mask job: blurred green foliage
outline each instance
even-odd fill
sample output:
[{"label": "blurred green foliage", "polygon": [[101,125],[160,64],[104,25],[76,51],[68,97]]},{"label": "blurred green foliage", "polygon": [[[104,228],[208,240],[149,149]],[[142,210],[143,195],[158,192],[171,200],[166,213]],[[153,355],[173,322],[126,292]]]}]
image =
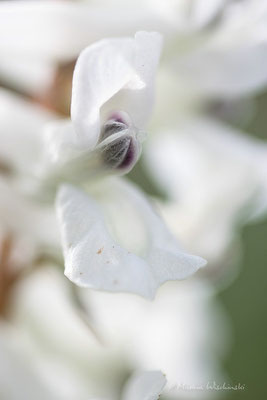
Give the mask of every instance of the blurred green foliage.
[{"label": "blurred green foliage", "polygon": [[[233,384],[241,383],[246,385],[245,391],[231,391],[226,393],[225,400],[251,400],[251,399],[262,400],[267,399],[267,278],[267,218],[263,221],[249,225],[244,228],[242,234],[243,253],[240,263],[240,273],[231,286],[218,295],[218,299],[222,301],[232,323],[233,339],[233,343],[232,348],[225,362],[225,368]],[[263,93],[255,99],[256,112],[253,118],[246,127],[246,131],[255,136],[263,139],[267,139],[267,93]]]},{"label": "blurred green foliage", "polygon": [[267,139],[267,93],[265,92],[255,98],[255,109],[256,111],[254,116],[248,124],[246,128],[246,131],[252,135],[262,139]]},{"label": "blurred green foliage", "polygon": [[240,274],[232,285],[223,292],[218,295],[219,299],[223,302],[232,324],[232,329],[234,336],[232,349],[228,357],[225,361],[225,368],[228,373],[233,384],[241,383],[246,385],[246,390],[242,391],[232,391],[227,393],[226,400],[251,399],[263,400],[267,398],[267,315],[266,310],[267,278],[267,219],[263,222],[245,227],[242,234],[243,252],[241,263]]}]

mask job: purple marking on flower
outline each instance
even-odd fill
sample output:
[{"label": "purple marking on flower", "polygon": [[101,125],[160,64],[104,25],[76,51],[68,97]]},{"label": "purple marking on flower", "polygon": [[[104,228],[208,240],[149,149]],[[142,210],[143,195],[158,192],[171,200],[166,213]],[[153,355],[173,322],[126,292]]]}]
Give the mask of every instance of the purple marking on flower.
[{"label": "purple marking on flower", "polygon": [[127,121],[126,122],[126,118],[123,118],[123,117],[122,113],[118,112],[114,112],[110,115],[109,120],[112,120],[123,124],[127,126],[128,127],[129,125]]},{"label": "purple marking on flower", "polygon": [[132,139],[130,139],[130,142],[129,142],[127,151],[122,161],[118,166],[118,168],[120,168],[124,169],[128,168],[132,165],[135,160],[136,156],[135,158],[136,153],[135,150],[135,146]]},{"label": "purple marking on flower", "polygon": [[136,148],[133,139],[128,135],[124,137],[117,139],[113,142],[108,145],[104,151],[102,155],[103,159],[105,163],[109,168],[118,169],[127,169],[134,164],[136,157]]}]

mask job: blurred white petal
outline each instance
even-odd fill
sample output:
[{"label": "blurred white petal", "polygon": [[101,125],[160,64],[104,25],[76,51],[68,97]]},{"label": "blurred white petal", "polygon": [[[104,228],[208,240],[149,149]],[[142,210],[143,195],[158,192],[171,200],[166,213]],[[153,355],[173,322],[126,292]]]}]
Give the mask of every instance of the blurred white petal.
[{"label": "blurred white petal", "polygon": [[75,398],[88,399],[94,394],[107,396],[118,384],[118,376],[123,368],[119,359],[115,357],[115,350],[106,348],[100,345],[80,316],[72,301],[70,293],[70,288],[63,276],[61,269],[57,269],[46,264],[45,267],[32,274],[19,285],[16,291],[13,322],[19,335],[25,338],[27,347],[25,349],[34,364],[36,373],[40,376],[47,387],[61,399],[71,400]]},{"label": "blurred white petal", "polygon": [[[134,368],[145,370],[160,369],[166,374],[168,395],[177,400],[177,392],[175,388],[180,384],[193,385],[205,385],[208,380],[221,380],[222,376],[219,359],[227,351],[229,335],[227,321],[224,317],[224,312],[216,302],[212,287],[207,283],[192,279],[181,282],[170,282],[160,289],[154,302],[149,302],[139,297],[135,297],[125,294],[113,294],[98,292],[89,293],[84,290],[83,295],[93,313],[93,318],[97,327],[103,334],[104,341],[110,346],[120,349],[122,354]],[[200,398],[207,398],[208,393],[204,392],[199,394]]]},{"label": "blurred white petal", "polygon": [[0,2],[0,50],[1,54],[0,69],[8,80],[36,92],[44,89],[52,79],[58,64],[75,60],[82,49],[95,41],[108,36],[133,35],[138,29],[157,30],[165,35],[169,52],[166,52],[166,65],[174,67],[178,80],[190,90],[203,96],[238,96],[255,91],[266,85],[265,57],[266,51],[266,2],[262,0],[245,0],[237,2],[222,0],[207,1],[203,0],[151,1],[147,0],[137,7],[136,2],[128,2],[114,1],[110,2],[30,1]]},{"label": "blurred white petal", "polygon": [[43,150],[43,143],[41,133],[43,128],[47,122],[53,120],[55,116],[39,107],[16,96],[4,90],[0,90],[0,138],[1,142],[0,151],[0,161],[4,163],[18,171],[29,174],[34,174],[36,166],[40,160]]},{"label": "blurred white petal", "polygon": [[90,191],[97,200],[100,206],[96,203],[95,199],[75,187],[68,185],[61,186],[57,198],[57,211],[63,243],[65,260],[65,273],[71,281],[80,286],[111,291],[128,291],[153,299],[157,288],[167,280],[183,279],[189,276],[205,265],[205,260],[182,252],[160,219],[154,212],[145,197],[136,188],[125,181],[112,179],[114,180],[106,180]]},{"label": "blurred white petal", "polygon": [[160,13],[161,17],[168,22],[175,31],[182,34],[192,32],[202,28],[213,20],[220,12],[227,0],[214,0],[209,2],[205,0],[157,0],[150,0],[151,9],[153,7],[157,13]]},{"label": "blurred white petal", "polygon": [[[33,57],[29,58],[27,55],[19,53],[11,57],[1,56],[0,63],[0,72],[1,82],[28,94],[37,95],[41,92],[45,92],[53,80],[55,72],[55,66],[50,60],[46,61]],[[1,3],[0,5],[0,12],[1,10]]]},{"label": "blurred white petal", "polygon": [[215,27],[195,40],[195,45],[188,47],[188,51],[182,52],[177,51],[173,60],[178,79],[179,79],[192,90],[204,96],[224,96],[229,97],[240,96],[255,92],[263,87],[267,85],[267,74],[265,66],[267,61],[267,5],[265,1],[259,0],[253,1],[247,0],[240,2],[230,2],[226,6],[221,18]]},{"label": "blurred white petal", "polygon": [[115,5],[115,12],[105,5],[93,4],[89,2],[55,1],[44,1],[1,1],[0,6],[0,70],[3,78],[23,89],[35,94],[40,92],[51,83],[55,71],[58,64],[75,60],[80,52],[88,45],[107,36],[133,35],[137,30],[145,28],[155,30],[161,26],[161,18],[155,17],[151,10],[137,10],[134,4],[130,5]]},{"label": "blurred white petal", "polygon": [[[60,398],[54,395],[44,384],[36,372],[33,364],[29,358],[28,360],[28,355],[23,346],[23,342],[13,327],[9,326],[1,321],[0,328],[0,375],[1,397],[2,400],[22,400],[20,399],[34,400],[38,399],[43,400],[57,400]],[[24,362],[26,358],[28,362]]]},{"label": "blurred white petal", "polygon": [[203,46],[198,50],[177,60],[175,67],[179,79],[188,82],[189,87],[204,96],[221,96],[232,97],[243,96],[260,89],[267,84],[267,74],[265,66],[267,62],[267,37],[265,42],[260,42],[240,44],[229,44],[229,46],[221,46],[215,42],[213,46]]},{"label": "blurred white petal", "polygon": [[163,141],[161,137],[153,137],[145,151],[147,165],[153,178],[167,194],[168,200],[161,208],[170,228],[177,234],[186,248],[196,251],[204,256],[210,261],[220,258],[231,243],[239,226],[253,216],[263,214],[267,209],[267,187],[266,183],[267,165],[267,146],[265,142],[247,136],[215,121],[206,119],[194,119],[180,124],[177,128],[177,132],[166,132]]},{"label": "blurred white petal", "polygon": [[158,400],[161,393],[166,383],[166,379],[163,374],[159,371],[153,371],[147,372],[139,373],[133,376],[127,384],[127,386],[123,394],[123,400],[134,400],[138,399],[143,400]]},{"label": "blurred white petal", "polygon": [[[86,398],[90,398],[90,392],[97,398],[119,398],[115,394],[121,381],[122,374],[131,370],[162,370],[168,381],[166,393],[176,400],[178,395],[174,387],[183,383],[187,385],[205,385],[210,380],[223,381],[222,373],[219,362],[220,358],[225,356],[229,343],[228,326],[221,308],[214,297],[214,291],[208,283],[192,280],[168,284],[161,288],[154,302],[150,302],[140,297],[127,294],[116,294],[82,290],[81,294],[91,319],[104,344],[98,343],[80,318],[71,300],[69,290],[59,271],[51,268],[44,268],[28,278],[20,287],[16,297],[15,312],[16,316],[14,324],[28,339],[29,344],[35,348],[32,355],[37,371],[45,377],[49,387],[53,386],[56,393],[66,399],[71,400],[77,393]],[[203,390],[201,398],[206,399],[209,393]]]},{"label": "blurred white petal", "polygon": [[0,7],[0,51],[5,57],[21,54],[21,50],[31,58],[35,57],[41,60],[68,61],[75,59],[81,50],[90,44],[106,36],[132,35],[139,29],[156,29],[158,25],[148,11],[138,10],[132,4],[125,7],[125,3],[118,6],[112,5],[116,12],[112,13],[108,4],[100,6],[99,2],[94,5],[90,2],[82,1],[73,2],[67,1],[39,0],[41,1],[2,1]]},{"label": "blurred white petal", "polygon": [[0,236],[11,235],[14,244],[19,250],[17,255],[19,259],[19,263],[25,265],[34,257],[38,256],[43,251],[51,250],[53,252],[59,250],[59,234],[53,208],[48,205],[41,205],[23,196],[16,188],[12,186],[8,180],[1,178],[0,181]]}]

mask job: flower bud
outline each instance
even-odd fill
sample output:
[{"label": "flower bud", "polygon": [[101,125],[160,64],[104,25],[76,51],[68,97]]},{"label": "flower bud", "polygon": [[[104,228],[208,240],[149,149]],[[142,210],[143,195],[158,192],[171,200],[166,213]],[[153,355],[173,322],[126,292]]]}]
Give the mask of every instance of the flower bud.
[{"label": "flower bud", "polygon": [[124,172],[129,171],[135,164],[139,158],[141,147],[137,138],[137,130],[131,123],[128,116],[124,113],[120,112],[115,114],[104,125],[100,137],[99,147],[101,150],[102,159],[106,168],[110,168],[113,170],[120,170]]}]

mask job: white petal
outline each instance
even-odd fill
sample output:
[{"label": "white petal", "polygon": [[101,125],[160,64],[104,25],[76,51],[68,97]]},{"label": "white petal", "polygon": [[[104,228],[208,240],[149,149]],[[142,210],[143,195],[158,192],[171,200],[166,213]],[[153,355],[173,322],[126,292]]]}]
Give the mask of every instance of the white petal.
[{"label": "white petal", "polygon": [[[52,400],[59,399],[49,389],[40,375],[36,370],[36,365],[32,362],[31,357],[28,352],[23,339],[14,329],[1,321],[0,330],[0,376],[1,398],[12,400],[19,400],[23,398],[29,400],[36,400],[34,399],[46,400],[50,399]],[[25,359],[29,358],[26,364]]]},{"label": "white petal", "polygon": [[[212,21],[219,13],[227,0],[215,0],[211,2],[207,2],[206,0],[195,0],[188,5],[187,0],[184,0],[184,7],[187,7],[189,16],[185,20],[191,28],[201,28]],[[178,0],[178,4],[180,1]]]},{"label": "white petal", "polygon": [[[115,104],[110,105],[105,111],[117,110],[121,109],[129,114],[134,123],[138,128],[142,128],[150,113],[153,99],[153,83],[155,71],[158,61],[161,48],[161,36],[157,33],[138,32],[134,38],[106,39],[98,42],[82,51],[79,57],[74,71],[71,113],[77,135],[81,143],[89,148],[95,146],[98,140],[100,131],[100,115],[101,107],[117,93]],[[117,98],[120,90],[123,98]]]},{"label": "white petal", "polygon": [[145,372],[134,375],[127,384],[126,388],[123,395],[123,400],[158,400],[161,393],[166,383],[166,379],[163,374],[159,371],[148,371],[150,372]]},{"label": "white petal", "polygon": [[78,2],[50,0],[39,0],[35,1],[6,1],[0,3],[0,52],[6,57],[19,55],[23,47],[23,53],[31,59],[46,60],[57,62],[74,60],[81,50],[91,43],[106,36],[122,35],[130,35],[143,26],[153,30],[160,24],[151,13],[151,10],[136,9],[136,5],[112,4],[110,9],[107,3],[94,5],[89,2]]},{"label": "white petal", "polygon": [[65,185],[60,188],[57,200],[57,210],[61,229],[65,260],[65,274],[68,278],[79,286],[111,291],[128,291],[140,294],[148,297],[152,296],[154,284],[153,278],[146,263],[133,254],[129,254],[127,250],[121,247],[113,240],[106,227],[102,214],[95,201],[89,197],[83,192],[70,186]]},{"label": "white petal", "polygon": [[167,388],[172,388],[172,399],[177,399],[177,391],[173,388],[181,383],[188,385],[205,385],[208,380],[221,380],[222,371],[220,367],[219,356],[224,355],[230,339],[228,325],[223,312],[214,298],[214,289],[206,282],[195,278],[180,282],[170,282],[160,289],[154,301],[148,302],[142,298],[123,294],[113,295],[109,293],[82,291],[84,302],[89,305],[94,321],[103,334],[104,341],[110,346],[121,349],[122,354],[126,354],[128,364],[139,370],[162,370],[168,379]]},{"label": "white petal", "polygon": [[17,54],[5,57],[1,56],[0,63],[0,72],[1,82],[3,82],[27,94],[38,95],[46,90],[54,79],[55,67],[51,62],[41,59],[27,56],[18,52]]},{"label": "white petal", "polygon": [[195,0],[191,1],[185,0],[151,0],[150,2],[154,9],[164,17],[173,28],[177,32],[187,33],[194,30],[203,28],[204,26],[212,21],[220,11],[224,4],[228,0],[213,0],[212,2],[208,2],[205,0]]},{"label": "white petal", "polygon": [[265,66],[267,62],[267,41],[242,45],[232,45],[224,48],[219,45],[212,47],[204,47],[187,56],[181,58],[177,63],[177,73],[180,80],[185,79],[194,90],[206,96],[241,96],[260,89],[267,84],[267,72]]},{"label": "white petal", "polygon": [[22,249],[23,255],[28,249],[28,253],[35,255],[41,249],[51,249],[53,250],[59,247],[57,226],[53,208],[47,205],[40,205],[21,195],[21,193],[13,187],[9,181],[2,178],[0,180],[0,234],[10,233],[16,242],[17,239],[19,245],[22,244]]},{"label": "white petal", "polygon": [[267,61],[266,51],[267,47],[267,5],[265,1],[254,1],[248,0],[243,2],[229,2],[225,9],[220,22],[216,26],[210,35],[205,36],[200,42],[200,46],[195,47],[185,55],[181,54],[177,56],[176,72],[181,81],[185,81],[193,91],[199,91],[202,95],[221,96],[240,96],[260,89],[267,84],[267,74],[265,66]]},{"label": "white petal", "polygon": [[154,212],[149,203],[135,187],[119,179],[110,179],[95,188],[93,194],[101,205],[101,209],[95,201],[84,192],[70,185],[64,185],[60,188],[57,198],[57,210],[62,236],[65,260],[65,273],[68,278],[79,286],[111,291],[126,291],[136,293],[148,298],[153,298],[158,287],[167,280],[185,279],[206,263],[202,258],[186,254],[180,250],[175,239],[169,233],[161,220]]},{"label": "white petal", "polygon": [[[94,397],[101,399],[110,399],[110,392],[116,390],[121,384],[121,377],[125,370],[121,353],[112,346],[103,346],[85,323],[73,302],[68,281],[62,274],[62,270],[46,264],[46,268],[41,268],[21,282],[16,293],[16,299],[13,310],[15,329],[25,337],[30,339],[28,345],[31,356],[30,360],[35,366],[35,371],[40,371],[48,387],[50,387],[56,395],[57,400],[90,399]],[[102,338],[102,333],[95,324],[91,321],[98,337]],[[39,340],[39,332],[42,332],[42,340]],[[33,324],[37,330],[32,330]],[[28,314],[31,318],[24,318]]]},{"label": "white petal", "polygon": [[30,93],[39,93],[47,87],[52,81],[58,64],[75,60],[80,52],[88,45],[104,37],[124,35],[131,35],[144,26],[149,30],[162,29],[165,24],[160,16],[155,17],[153,10],[146,10],[142,7],[137,8],[135,4],[98,4],[94,5],[88,2],[84,2],[37,0],[39,1],[11,1],[0,2],[0,76],[12,84]]}]

